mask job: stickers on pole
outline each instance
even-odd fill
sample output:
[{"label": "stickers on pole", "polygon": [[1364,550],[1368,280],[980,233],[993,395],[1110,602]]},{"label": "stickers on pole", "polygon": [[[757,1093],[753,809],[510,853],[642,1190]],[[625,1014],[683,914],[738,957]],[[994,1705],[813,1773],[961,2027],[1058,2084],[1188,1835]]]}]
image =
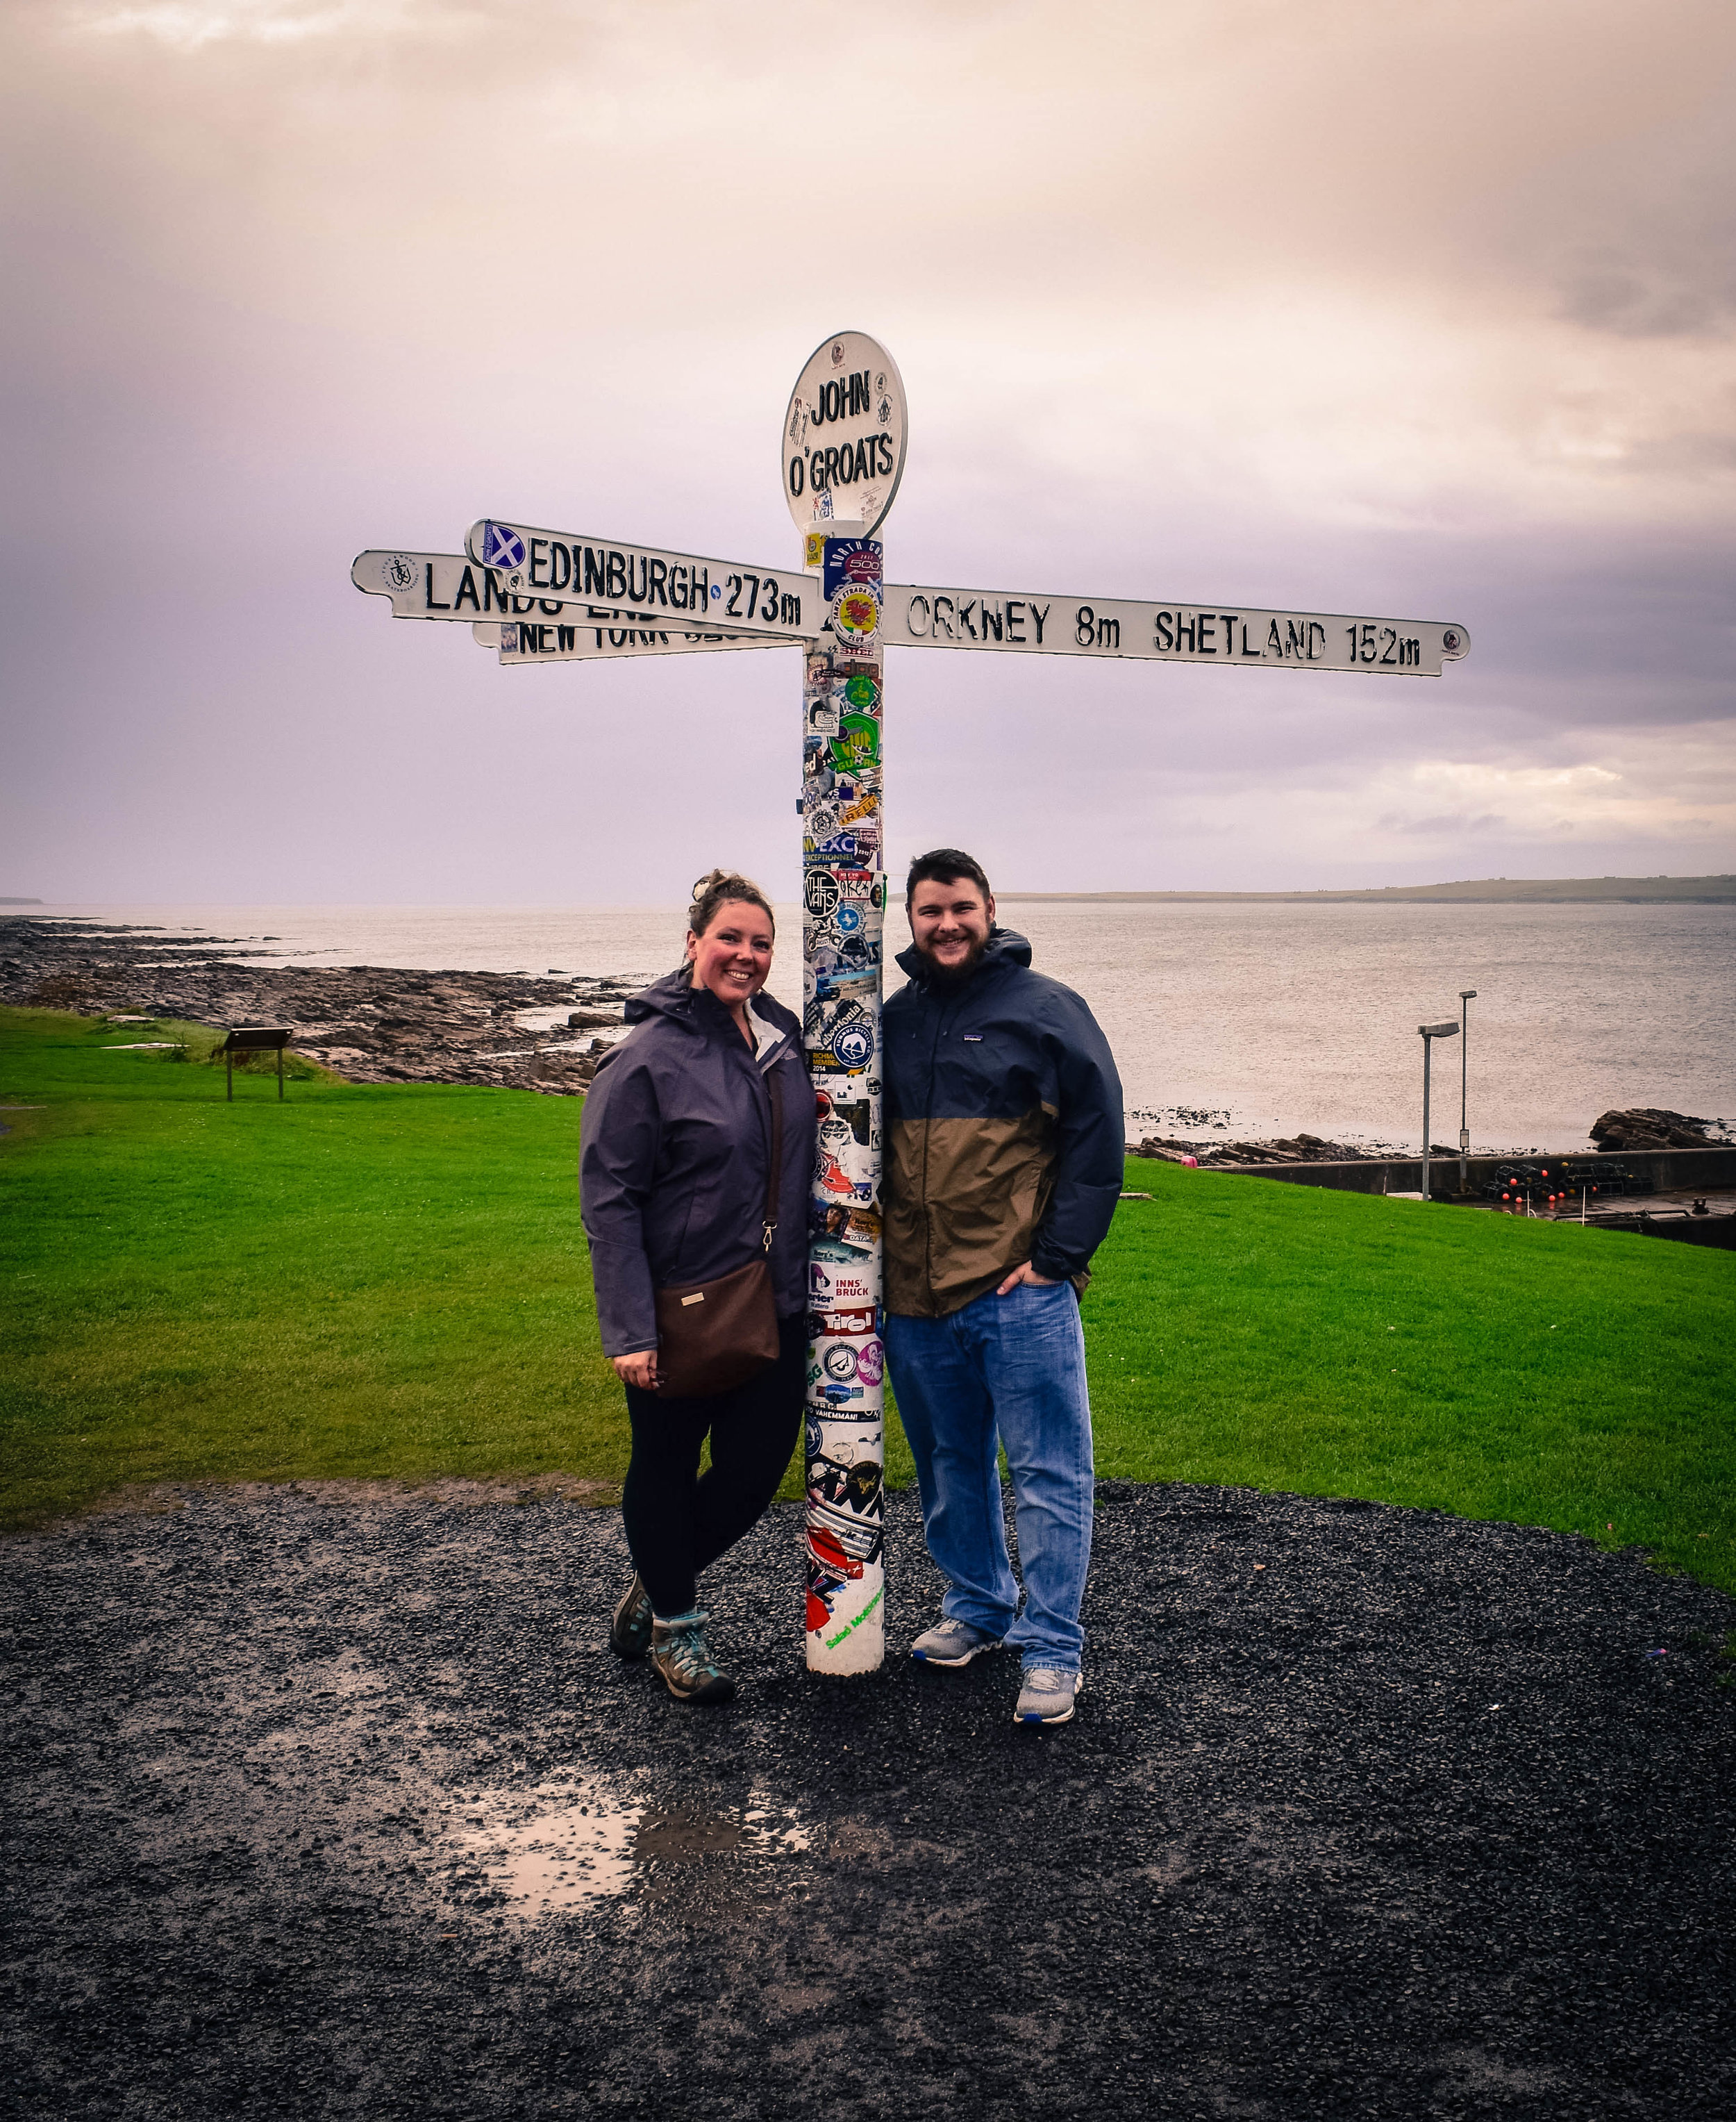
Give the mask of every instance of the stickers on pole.
[{"label": "stickers on pole", "polygon": [[783,487],[793,521],[805,535],[837,519],[861,521],[870,534],[884,522],[895,496],[904,465],[908,428],[903,381],[889,353],[866,334],[843,330],[822,343],[804,366],[788,402],[782,440]]},{"label": "stickers on pole", "polygon": [[827,540],[823,549],[822,590],[828,604],[828,621],[842,656],[858,657],[877,648],[880,632],[883,598],[883,547],[868,538]]},{"label": "stickers on pole", "polygon": [[[804,1041],[819,1110],[815,1159],[810,1195],[810,1338],[806,1385],[808,1662],[811,1669],[843,1673],[872,1670],[884,1660],[883,1482],[884,1353],[880,1332],[881,1246],[880,1008],[885,893],[881,793],[883,555],[871,537],[852,535],[810,541],[828,617],[828,645],[805,658],[803,684]],[[852,498],[849,514],[872,521],[873,510]]]}]

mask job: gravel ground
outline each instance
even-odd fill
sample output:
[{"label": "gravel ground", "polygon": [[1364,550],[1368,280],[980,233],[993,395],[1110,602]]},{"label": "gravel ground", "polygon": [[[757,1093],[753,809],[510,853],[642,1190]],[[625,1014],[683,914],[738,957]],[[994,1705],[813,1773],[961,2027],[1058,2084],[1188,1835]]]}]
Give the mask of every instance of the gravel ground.
[{"label": "gravel ground", "polygon": [[684,1711],[600,1645],[624,1553],[618,1514],[550,1495],[278,1489],[185,1493],[158,1514],[104,1515],[0,1546],[10,1637],[5,1699],[5,2115],[40,2117],[1042,2116],[1720,2116],[1736,2113],[1734,1688],[1716,1685],[1732,1601],[1570,1537],[1411,1511],[1223,1490],[1107,1484],[1101,1492],[1087,1690],[1068,1727],[1014,1728],[1010,1660],[932,1673],[905,1656],[936,1596],[912,1499],[891,1499],[892,1662],[871,1680],[818,1680],[800,1667],[796,1513],[781,1507],[713,1576],[712,1611],[744,1686],[724,1711]]}]

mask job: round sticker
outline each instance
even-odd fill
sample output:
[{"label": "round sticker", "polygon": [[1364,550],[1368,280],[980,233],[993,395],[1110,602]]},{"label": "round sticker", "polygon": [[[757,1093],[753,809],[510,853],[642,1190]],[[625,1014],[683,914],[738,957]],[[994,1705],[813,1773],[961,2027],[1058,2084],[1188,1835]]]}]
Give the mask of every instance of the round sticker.
[{"label": "round sticker", "polygon": [[871,1028],[866,1021],[857,1021],[845,1026],[833,1035],[832,1049],[839,1064],[847,1071],[854,1072],[866,1067],[874,1051],[874,1040]]},{"label": "round sticker", "polygon": [[833,610],[832,622],[835,632],[850,643],[870,641],[878,631],[880,615],[880,599],[871,590],[858,587],[848,590],[838,599]]},{"label": "round sticker", "polygon": [[877,1384],[881,1381],[884,1370],[884,1349],[882,1343],[877,1339],[870,1339],[857,1353],[856,1360],[857,1374],[866,1384]]},{"label": "round sticker", "polygon": [[827,1348],[822,1360],[824,1370],[829,1376],[841,1382],[853,1381],[858,1373],[856,1353],[847,1344],[837,1344]]}]

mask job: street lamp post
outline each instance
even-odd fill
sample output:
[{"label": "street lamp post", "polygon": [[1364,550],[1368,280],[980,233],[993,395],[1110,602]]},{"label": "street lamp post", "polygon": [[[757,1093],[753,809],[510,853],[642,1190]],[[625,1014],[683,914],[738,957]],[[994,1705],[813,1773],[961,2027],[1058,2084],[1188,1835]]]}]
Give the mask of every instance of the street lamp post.
[{"label": "street lamp post", "polygon": [[1423,1120],[1421,1168],[1421,1197],[1426,1202],[1430,1197],[1430,1060],[1433,1040],[1459,1035],[1461,1026],[1455,1020],[1418,1026],[1424,1044]]},{"label": "street lamp post", "polygon": [[1460,993],[1462,1043],[1461,1047],[1461,1124],[1459,1133],[1459,1192],[1462,1196],[1468,1191],[1468,1161],[1469,1143],[1468,1120],[1468,1001],[1477,997],[1477,990],[1461,990]]}]

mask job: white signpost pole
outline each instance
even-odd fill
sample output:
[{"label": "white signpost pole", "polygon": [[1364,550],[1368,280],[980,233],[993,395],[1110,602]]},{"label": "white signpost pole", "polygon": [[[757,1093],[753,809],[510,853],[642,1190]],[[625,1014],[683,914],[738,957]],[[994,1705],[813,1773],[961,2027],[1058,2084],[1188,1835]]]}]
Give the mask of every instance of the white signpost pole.
[{"label": "white signpost pole", "polygon": [[805,1411],[807,1662],[810,1670],[851,1675],[878,1670],[884,1659],[884,1357],[881,1332],[881,999],[886,888],[882,796],[884,550],[872,535],[885,518],[903,469],[906,411],[901,378],[886,351],[865,335],[846,332],[824,342],[802,370],[786,413],[782,455],[786,497],[805,543],[805,565],[820,566],[828,630],[805,659],[803,689],[804,1037],[821,1117],[810,1208],[810,1335]]}]

